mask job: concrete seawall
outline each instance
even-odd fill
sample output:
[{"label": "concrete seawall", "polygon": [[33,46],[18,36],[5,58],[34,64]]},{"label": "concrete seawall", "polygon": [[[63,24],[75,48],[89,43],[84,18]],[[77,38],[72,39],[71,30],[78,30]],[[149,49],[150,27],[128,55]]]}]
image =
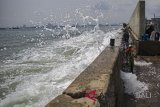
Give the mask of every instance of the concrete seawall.
[{"label": "concrete seawall", "polygon": [[[120,50],[120,46],[118,47],[107,47],[84,71],[75,79],[73,83],[71,83],[69,87],[60,95],[58,96],[47,104],[46,107],[122,107],[122,101],[123,91],[122,82],[120,78],[120,71],[122,62],[122,55]],[[88,93],[92,91],[96,91],[96,95],[94,96],[95,100],[95,101],[92,100],[86,97],[83,96]]]},{"label": "concrete seawall", "polygon": [[145,0],[140,0],[137,4],[137,5],[129,21],[129,28],[131,29],[128,29],[130,34],[131,35],[134,47],[136,50],[136,52],[134,53],[139,54],[139,48],[140,50],[139,41],[141,37],[141,34],[142,36],[145,32],[145,25],[146,27],[145,20]]},{"label": "concrete seawall", "polygon": [[[148,56],[155,56],[160,55],[160,42],[158,41],[150,41],[152,40],[143,41],[142,42],[141,37],[144,33],[145,35],[145,30],[146,26],[145,21],[146,20],[145,17],[145,0],[140,0],[137,4],[137,5],[130,19],[129,24],[130,29],[129,30],[131,36],[133,41],[134,48],[136,49],[136,53],[137,55]],[[155,18],[154,23],[158,25],[158,20],[157,22]]]},{"label": "concrete seawall", "polygon": [[129,21],[129,25],[132,30],[134,34],[136,39],[139,39],[141,35],[145,33],[145,1],[144,0],[140,0],[137,4],[137,5]]},{"label": "concrete seawall", "polygon": [[[123,55],[121,51],[120,45],[116,47],[106,47],[104,51],[83,71],[70,85],[63,93],[55,98],[46,105],[46,107],[124,107],[123,102],[123,85],[120,76],[120,72],[122,64],[122,57]],[[132,35],[134,44],[138,53],[139,45],[139,40],[140,36],[144,33],[145,29],[145,1],[141,0],[138,3],[136,8],[129,22],[130,30],[130,34]],[[89,98],[84,95],[90,95],[91,92],[96,94],[89,97],[91,98]]]}]

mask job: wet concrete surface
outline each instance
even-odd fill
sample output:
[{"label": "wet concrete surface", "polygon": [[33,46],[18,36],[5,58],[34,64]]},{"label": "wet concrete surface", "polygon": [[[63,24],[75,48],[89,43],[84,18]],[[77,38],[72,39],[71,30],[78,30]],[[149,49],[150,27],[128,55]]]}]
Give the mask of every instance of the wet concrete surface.
[{"label": "wet concrete surface", "polygon": [[137,79],[142,82],[146,82],[144,83],[148,84],[148,91],[145,92],[138,96],[141,98],[135,98],[134,96],[126,94],[124,94],[124,107],[160,107],[160,57],[146,57],[140,56],[136,58],[135,57],[135,61],[150,63],[149,65],[140,65],[142,64],[136,65],[134,67],[134,72],[137,76]]}]

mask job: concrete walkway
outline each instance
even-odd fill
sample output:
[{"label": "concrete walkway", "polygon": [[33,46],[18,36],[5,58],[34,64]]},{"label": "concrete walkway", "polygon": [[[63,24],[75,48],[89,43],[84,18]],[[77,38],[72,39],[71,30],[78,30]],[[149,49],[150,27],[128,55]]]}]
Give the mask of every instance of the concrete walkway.
[{"label": "concrete walkway", "polygon": [[144,83],[148,84],[148,91],[138,96],[141,98],[136,98],[133,96],[126,94],[124,94],[124,107],[160,107],[160,57],[147,57],[139,56],[134,60],[138,63],[135,63],[134,73],[137,75],[137,79],[142,82],[146,82]]}]

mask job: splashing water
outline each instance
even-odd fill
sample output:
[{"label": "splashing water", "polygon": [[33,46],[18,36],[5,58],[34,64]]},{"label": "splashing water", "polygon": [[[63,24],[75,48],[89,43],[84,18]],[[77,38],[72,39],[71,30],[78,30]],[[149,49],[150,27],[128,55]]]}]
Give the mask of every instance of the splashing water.
[{"label": "splashing water", "polygon": [[2,96],[0,103],[0,107],[15,107],[19,106],[28,107],[39,107],[43,106],[48,103],[51,99],[55,97],[59,94],[81,73],[100,53],[109,43],[109,39],[114,36],[116,37],[118,34],[118,30],[105,33],[103,31],[93,32],[84,32],[79,36],[68,39],[63,39],[55,41],[51,41],[47,44],[41,46],[27,48],[22,50],[16,54],[13,54],[12,58],[4,61],[4,63],[1,67],[0,73],[3,74],[2,77],[5,81],[0,85]]},{"label": "splashing water", "polygon": [[121,77],[124,82],[125,89],[125,93],[130,94],[128,95],[133,95],[137,98],[140,97],[136,95],[140,95],[142,93],[146,92],[148,89],[148,84],[147,84],[143,82],[141,82],[137,80],[137,76],[134,74],[130,73],[126,73],[122,71],[121,72]]},{"label": "splashing water", "polygon": [[[2,57],[0,63],[0,96],[0,107],[43,107],[52,99],[63,92],[64,89],[85,69],[102,51],[105,47],[109,45],[110,38],[116,38],[119,34],[120,30],[117,30],[119,27],[102,26],[102,30],[99,24],[99,17],[103,17],[102,14],[94,18],[89,16],[85,16],[81,13],[77,11],[80,15],[85,23],[86,20],[90,20],[95,21],[97,25],[93,27],[85,25],[85,28],[67,25],[63,26],[59,26],[53,29],[51,29],[45,26],[43,29],[36,29],[22,30],[14,31],[0,32],[0,37],[3,35],[9,35],[5,45],[5,40],[0,42],[4,46],[0,51]],[[87,30],[86,31],[86,27],[91,28]]]}]

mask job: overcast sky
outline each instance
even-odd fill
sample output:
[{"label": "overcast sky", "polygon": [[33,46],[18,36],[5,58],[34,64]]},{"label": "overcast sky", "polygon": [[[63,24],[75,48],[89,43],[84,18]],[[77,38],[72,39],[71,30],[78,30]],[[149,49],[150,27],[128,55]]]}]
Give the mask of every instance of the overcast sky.
[{"label": "overcast sky", "polygon": [[[52,23],[56,24],[56,23],[60,24],[69,23],[85,23],[84,22],[83,18],[89,18],[85,16],[96,18],[98,17],[100,23],[108,23],[110,24],[115,23],[128,22],[129,19],[136,5],[138,0],[0,0],[0,27],[13,26],[19,26],[24,24],[29,25],[41,24]],[[155,12],[157,16],[160,16],[160,0],[146,0],[146,11],[147,9],[146,17],[150,18],[151,16],[152,18]],[[89,19],[88,20],[88,22],[85,19],[86,23],[91,22],[95,22],[93,20]]]}]

